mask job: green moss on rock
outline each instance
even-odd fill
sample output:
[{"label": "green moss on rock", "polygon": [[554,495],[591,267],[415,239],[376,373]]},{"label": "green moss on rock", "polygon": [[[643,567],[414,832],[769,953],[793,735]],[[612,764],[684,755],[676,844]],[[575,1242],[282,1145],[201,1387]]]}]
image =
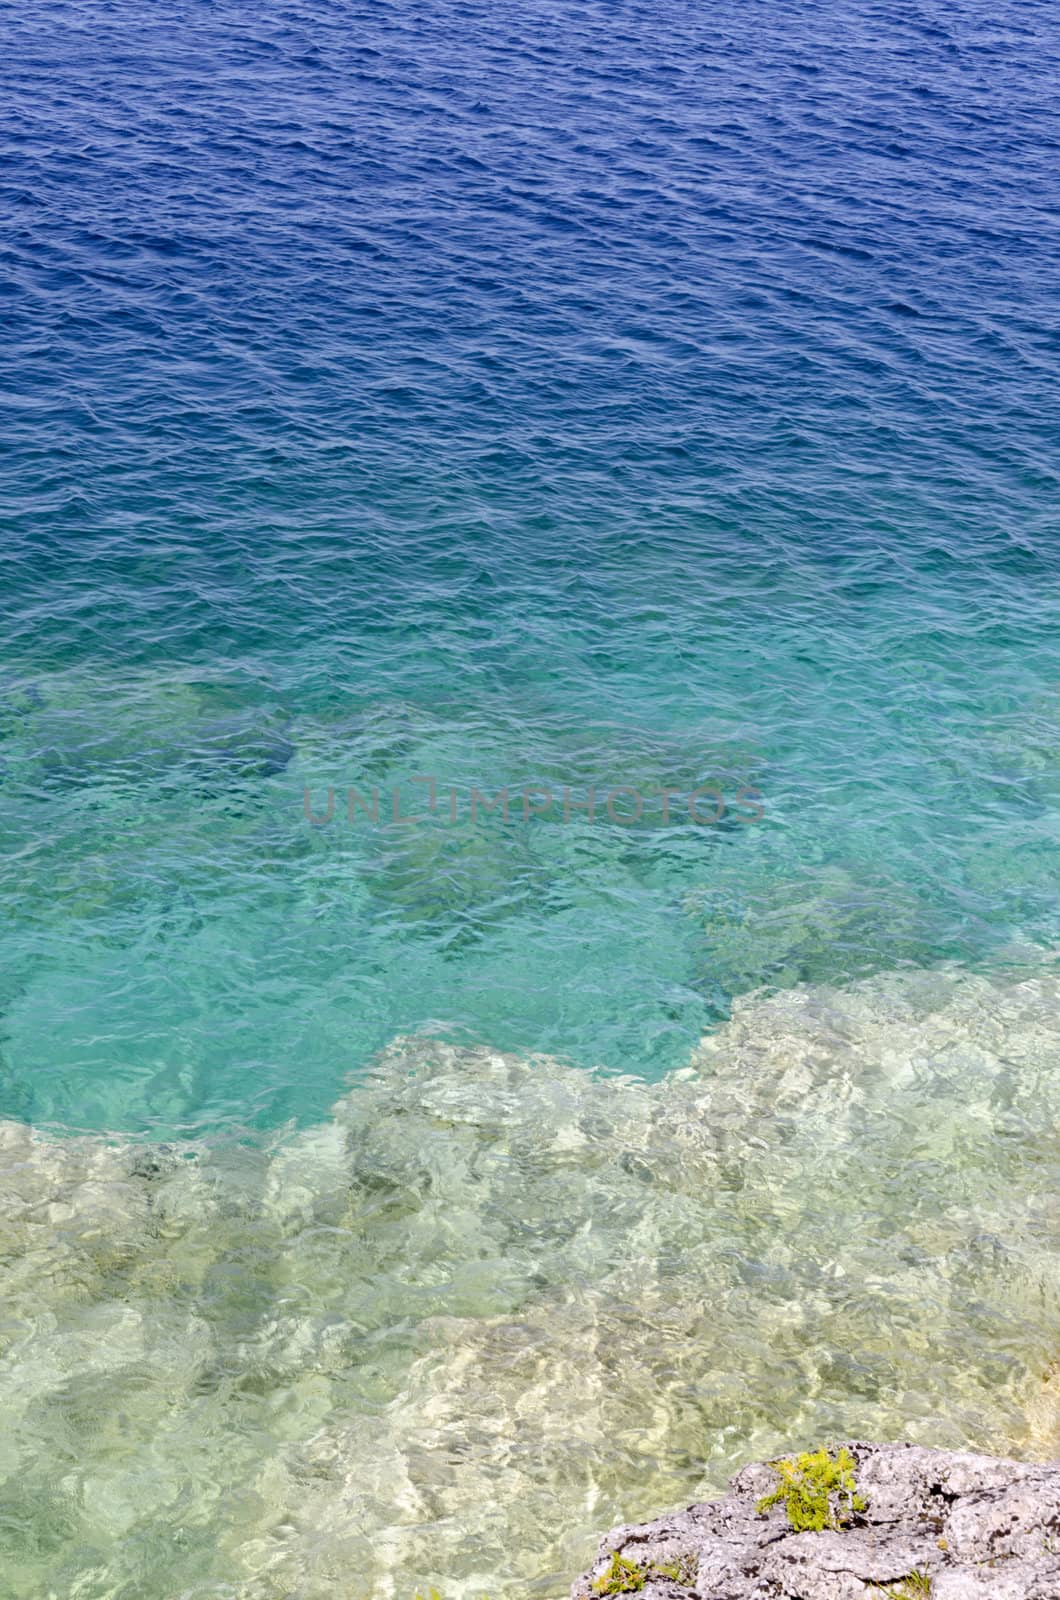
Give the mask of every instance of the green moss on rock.
[{"label": "green moss on rock", "polygon": [[757,1502],[758,1513],[765,1513],[780,1503],[784,1503],[791,1527],[795,1532],[837,1530],[847,1524],[855,1513],[867,1510],[867,1502],[857,1492],[855,1480],[856,1461],[844,1446],[834,1457],[822,1446],[812,1452],[804,1452],[793,1458],[781,1459],[771,1463],[779,1476],[777,1487]]}]

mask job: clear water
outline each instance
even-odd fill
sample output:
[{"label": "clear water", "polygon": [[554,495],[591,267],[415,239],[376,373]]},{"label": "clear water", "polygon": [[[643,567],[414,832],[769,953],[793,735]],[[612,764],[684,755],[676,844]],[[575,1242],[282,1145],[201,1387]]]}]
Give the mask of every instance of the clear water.
[{"label": "clear water", "polygon": [[[403,1595],[432,1577],[450,1592],[559,1593],[593,1528],[690,1492],[748,1453],[833,1425],[1031,1450],[1042,1379],[1060,1347],[1046,1198],[1056,1171],[1049,1113],[1060,1072],[1045,959],[1058,942],[1058,201],[1060,26],[1045,4],[495,5],[114,5],[1,6],[0,191],[7,459],[0,508],[0,1102],[13,1221],[4,1231],[0,1568],[17,1596]],[[806,1033],[801,1008],[863,1019],[810,1048],[822,1103],[775,1107],[776,1072]],[[697,827],[685,799],[699,785],[720,789],[725,816]],[[638,823],[612,821],[605,800],[619,786],[645,797]],[[717,1100],[718,1053],[742,1077],[744,1108]],[[470,793],[508,786],[512,809],[471,815]],[[174,1149],[161,1222],[147,1176]],[[548,786],[552,809],[523,819],[523,785]],[[379,823],[344,801],[380,791]]]}]

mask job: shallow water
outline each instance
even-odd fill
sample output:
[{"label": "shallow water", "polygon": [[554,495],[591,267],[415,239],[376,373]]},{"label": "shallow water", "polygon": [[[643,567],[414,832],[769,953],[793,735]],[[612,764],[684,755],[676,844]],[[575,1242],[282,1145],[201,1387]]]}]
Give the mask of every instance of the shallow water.
[{"label": "shallow water", "polygon": [[1060,1445],[1060,1389],[1047,1376],[1057,1357],[1058,987],[1055,969],[1003,983],[942,970],[743,1002],[686,1067],[654,1084],[442,1043],[398,1041],[322,1123],[254,1146],[47,1140],[14,1122],[0,1127],[6,1223],[1,1271],[5,1593],[30,1600],[45,1594],[303,1597],[409,1594],[432,1579],[448,1594],[560,1594],[588,1556],[595,1530],[716,1488],[729,1468],[801,1440],[862,1434],[1046,1453]]},{"label": "shallow water", "polygon": [[[748,1455],[830,1430],[1037,1450],[1053,1437],[1047,1375],[1059,1349],[1051,1204],[1058,1061],[1047,953],[1056,949],[1060,553],[1054,536],[1060,31],[1046,5],[495,6],[473,3],[152,7],[46,3],[1,13],[0,182],[8,469],[0,505],[0,1191],[9,1196],[0,1396],[0,1561],[19,1598],[404,1594],[432,1578],[452,1593],[559,1593],[595,1527],[690,1494]],[[716,789],[724,814],[696,823],[688,794]],[[471,800],[509,788],[509,816]],[[806,1060],[806,1100],[783,1079]]]}]

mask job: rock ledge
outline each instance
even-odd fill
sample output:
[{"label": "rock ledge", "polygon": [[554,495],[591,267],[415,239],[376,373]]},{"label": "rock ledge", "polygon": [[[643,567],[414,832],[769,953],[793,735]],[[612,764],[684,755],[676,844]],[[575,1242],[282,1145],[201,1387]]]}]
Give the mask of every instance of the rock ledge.
[{"label": "rock ledge", "polygon": [[[616,1551],[645,1574],[640,1600],[753,1600],[913,1600],[930,1593],[930,1600],[1060,1600],[1060,1463],[1029,1464],[965,1452],[936,1451],[916,1446],[846,1442],[857,1463],[857,1487],[869,1504],[843,1531],[792,1533],[782,1505],[760,1515],[755,1503],[777,1485],[776,1472],[761,1462],[740,1470],[723,1499],[694,1505],[649,1523],[616,1528],[602,1540],[596,1565],[572,1586],[572,1600],[596,1600],[600,1580]],[[918,1572],[930,1579],[930,1590],[902,1583]],[[680,1572],[680,1581],[649,1569],[661,1566]]]}]

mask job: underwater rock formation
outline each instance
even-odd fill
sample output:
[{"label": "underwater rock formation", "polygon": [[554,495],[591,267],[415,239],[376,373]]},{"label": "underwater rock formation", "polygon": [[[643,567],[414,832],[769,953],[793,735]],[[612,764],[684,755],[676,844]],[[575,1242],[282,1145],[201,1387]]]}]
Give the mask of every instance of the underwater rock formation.
[{"label": "underwater rock formation", "polygon": [[684,1068],[653,1083],[421,1036],[396,1039],[319,1124],[224,1140],[106,1138],[0,1122],[0,1541],[3,1600],[222,1592],[237,1600],[408,1598],[434,1585],[449,1600],[554,1600],[589,1558],[599,1528],[717,1492],[740,1462],[774,1455],[788,1440],[866,1435],[1046,1458],[1060,1451],[1060,1263],[1054,1195],[1060,1186],[1057,978],[1048,968],[1012,980],[941,970],[742,999]]}]

